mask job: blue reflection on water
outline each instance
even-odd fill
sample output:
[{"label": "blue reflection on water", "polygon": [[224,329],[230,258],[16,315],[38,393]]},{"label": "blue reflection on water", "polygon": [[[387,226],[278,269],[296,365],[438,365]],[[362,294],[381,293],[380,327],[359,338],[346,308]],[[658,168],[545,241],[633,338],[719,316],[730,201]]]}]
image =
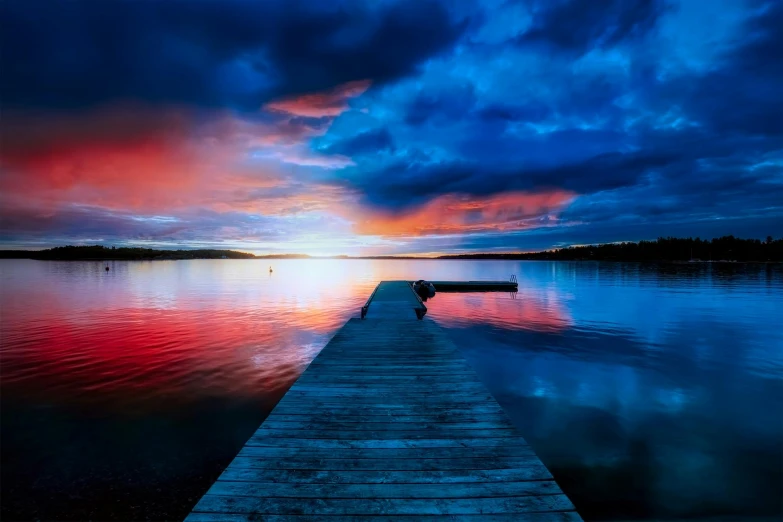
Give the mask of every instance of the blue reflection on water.
[{"label": "blue reflection on water", "polygon": [[600,263],[527,263],[519,265],[521,294],[514,300],[504,293],[469,296],[438,295],[430,304],[430,314],[449,327],[453,338],[587,519],[679,517],[723,515],[780,517],[783,474],[783,336],[778,322],[783,303],[783,275],[777,266],[666,266]]}]

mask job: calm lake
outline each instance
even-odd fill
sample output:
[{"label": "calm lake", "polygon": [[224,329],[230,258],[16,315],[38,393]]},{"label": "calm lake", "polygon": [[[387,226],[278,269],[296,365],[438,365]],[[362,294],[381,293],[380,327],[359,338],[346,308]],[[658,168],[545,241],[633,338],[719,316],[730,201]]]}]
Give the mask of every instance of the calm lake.
[{"label": "calm lake", "polygon": [[519,293],[439,294],[427,303],[430,318],[444,326],[586,520],[741,519],[780,520],[783,483],[783,267],[752,265],[665,265],[602,263],[393,260],[274,260],[271,276],[268,261],[234,260],[123,262],[96,263],[5,260],[0,261],[0,444],[2,519],[113,520],[182,520],[316,354],[347,319],[356,315],[378,281],[385,279],[519,279]]}]

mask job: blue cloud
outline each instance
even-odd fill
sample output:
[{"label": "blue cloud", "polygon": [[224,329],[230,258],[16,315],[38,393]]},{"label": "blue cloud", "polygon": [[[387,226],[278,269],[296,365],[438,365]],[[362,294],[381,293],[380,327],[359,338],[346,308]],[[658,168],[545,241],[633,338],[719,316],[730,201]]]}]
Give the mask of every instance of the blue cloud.
[{"label": "blue cloud", "polygon": [[388,130],[381,128],[360,133],[356,135],[334,143],[322,149],[324,153],[333,154],[339,154],[353,157],[368,154],[375,154],[385,151],[395,152],[394,140]]},{"label": "blue cloud", "polygon": [[106,2],[45,0],[33,3],[3,2],[0,8],[4,29],[0,37],[0,47],[4,49],[1,93],[4,106],[32,108],[76,108],[119,100],[139,100],[156,103],[173,103],[255,110],[271,97],[323,90],[348,81],[369,79],[382,84],[413,73],[421,62],[449,48],[465,29],[465,23],[451,17],[445,5],[434,0],[405,0],[373,7],[347,2],[317,3],[298,1],[264,1],[228,0],[201,2],[139,2],[128,0]]},{"label": "blue cloud", "polygon": [[641,38],[652,30],[669,5],[663,1],[657,0],[575,0],[555,2],[549,0],[529,1],[532,9],[532,23],[528,30],[516,39],[519,44],[526,45],[543,44],[546,48],[581,53],[593,48],[602,48],[611,47],[623,42]]},{"label": "blue cloud", "polygon": [[[669,229],[718,230],[716,223],[768,223],[758,234],[772,233],[783,202],[783,106],[775,99],[783,89],[783,77],[775,62],[783,51],[783,6],[778,3],[746,3],[744,10],[729,12],[738,20],[715,32],[715,49],[710,56],[700,47],[670,48],[670,35],[690,30],[682,25],[685,6],[652,2],[583,2],[577,0],[535,10],[519,37],[492,44],[464,44],[456,53],[433,59],[423,74],[374,94],[373,103],[383,108],[373,123],[393,135],[400,150],[396,161],[371,156],[338,174],[338,181],[360,191],[369,205],[400,210],[413,207],[442,194],[457,192],[479,196],[513,190],[566,189],[581,195],[564,214],[565,222],[588,223],[593,231],[605,227],[651,232],[658,225]],[[547,52],[539,45],[519,45],[544,39],[552,46],[575,52]],[[562,230],[584,234],[584,224]],[[561,234],[547,228],[541,234]],[[566,36],[569,27],[577,33]]]}]

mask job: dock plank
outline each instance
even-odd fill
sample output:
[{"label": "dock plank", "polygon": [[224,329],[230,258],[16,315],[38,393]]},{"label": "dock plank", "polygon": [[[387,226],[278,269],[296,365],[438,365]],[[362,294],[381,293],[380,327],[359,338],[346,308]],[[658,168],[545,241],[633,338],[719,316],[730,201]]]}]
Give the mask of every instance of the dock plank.
[{"label": "dock plank", "polygon": [[363,431],[411,431],[418,430],[429,431],[479,430],[504,429],[509,428],[504,419],[498,419],[494,421],[474,422],[463,422],[417,421],[400,422],[395,420],[380,421],[366,418],[349,421],[337,421],[333,419],[310,419],[306,421],[284,421],[272,420],[265,422],[263,428],[278,430],[319,430],[328,429],[332,430]]},{"label": "dock plank", "polygon": [[554,494],[535,496],[517,496],[492,498],[428,499],[378,499],[284,498],[261,496],[228,496],[207,494],[199,501],[193,510],[198,512],[227,513],[254,513],[259,515],[274,514],[282,515],[286,514],[303,515],[315,514],[372,516],[381,514],[386,515],[454,515],[495,513],[500,514],[574,510],[573,506],[564,494]]},{"label": "dock plank", "polygon": [[351,319],[320,352],[193,509],[187,521],[244,520],[431,520],[528,520],[532,522],[573,521],[582,520],[545,467],[441,328],[431,320],[418,320],[412,310],[419,302],[406,281],[380,284],[370,301],[365,320]]},{"label": "dock plank", "polygon": [[349,440],[327,439],[309,439],[289,438],[269,439],[259,430],[251,438],[245,446],[297,447],[308,448],[331,448],[335,449],[350,448],[436,448],[451,447],[472,448],[503,447],[512,445],[516,447],[527,446],[526,440],[521,437],[484,438],[478,439],[473,438],[457,439],[367,439]]},{"label": "dock plank", "polygon": [[507,469],[432,471],[345,471],[323,470],[312,471],[304,470],[279,470],[263,468],[245,468],[229,466],[220,477],[221,480],[269,483],[270,482],[363,484],[437,484],[442,485],[459,483],[486,482],[500,482],[534,480],[549,480],[553,477],[544,465],[531,465],[526,467]]},{"label": "dock plank", "polygon": [[229,466],[239,468],[259,468],[301,470],[316,470],[367,471],[371,470],[388,471],[430,471],[465,470],[517,469],[523,467],[541,465],[540,460],[535,456],[513,457],[475,457],[430,459],[366,459],[289,458],[278,460],[272,460],[261,457],[253,457],[237,456]]},{"label": "dock plank", "polygon": [[251,446],[246,446],[240,451],[239,456],[250,456],[272,458],[300,458],[379,459],[423,459],[446,458],[485,458],[534,456],[535,454],[529,446],[519,446],[456,448],[452,447],[430,448],[378,448],[360,449],[356,448],[336,449],[314,448],[290,448]]},{"label": "dock plank", "polygon": [[[258,522],[262,520],[266,522],[362,522],[367,521],[367,516],[363,515],[356,516],[352,515],[264,515],[262,519],[254,513],[200,513],[194,512],[187,518],[187,522]],[[415,517],[416,521],[433,522],[439,521],[458,522],[576,522],[583,520],[573,511],[552,511],[550,512],[532,512],[521,515],[517,513],[509,514],[453,515],[419,515]],[[376,515],[372,517],[373,522],[411,522],[412,517],[405,515]]]},{"label": "dock plank", "polygon": [[267,497],[286,498],[360,499],[454,499],[505,497],[560,494],[560,490],[554,480],[510,482],[491,482],[455,483],[446,488],[439,484],[341,484],[259,483],[243,481],[234,481],[219,480],[211,490],[211,495],[254,497],[260,493]]}]

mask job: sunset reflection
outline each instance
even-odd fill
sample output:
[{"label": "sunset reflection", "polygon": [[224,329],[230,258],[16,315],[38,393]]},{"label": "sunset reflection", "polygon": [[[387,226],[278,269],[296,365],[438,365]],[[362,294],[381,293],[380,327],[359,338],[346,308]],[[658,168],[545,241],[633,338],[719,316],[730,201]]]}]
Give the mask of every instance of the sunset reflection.
[{"label": "sunset reflection", "polygon": [[46,277],[60,280],[60,284],[25,287],[24,277],[8,281],[4,288],[15,298],[4,303],[0,324],[3,334],[3,391],[52,401],[113,402],[162,407],[210,396],[253,397],[282,394],[336,331],[361,305],[365,283],[350,277],[350,270],[336,262],[315,262],[304,265],[279,263],[272,277],[261,263],[194,263],[190,265],[163,263],[113,263],[114,270],[104,274],[100,263],[71,264],[57,263],[35,265]]},{"label": "sunset reflection", "polygon": [[437,294],[433,300],[428,302],[429,315],[446,326],[466,326],[484,324],[515,330],[529,330],[547,332],[555,332],[563,330],[573,325],[573,319],[557,294],[553,292],[539,293],[529,289],[523,289],[514,296],[504,293],[491,293],[457,294],[445,293]]}]

